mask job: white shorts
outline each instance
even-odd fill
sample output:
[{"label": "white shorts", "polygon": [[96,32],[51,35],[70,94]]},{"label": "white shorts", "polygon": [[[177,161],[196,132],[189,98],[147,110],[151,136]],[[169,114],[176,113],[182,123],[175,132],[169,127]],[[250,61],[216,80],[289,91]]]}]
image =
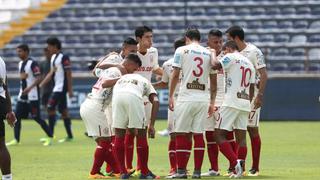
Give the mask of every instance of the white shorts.
[{"label": "white shorts", "polygon": [[108,137],[112,136],[112,133],[111,126],[108,125],[107,119],[105,115],[104,110],[102,103],[97,100],[86,98],[86,100],[81,104],[80,109],[80,115],[81,117],[84,122],[87,132],[89,136],[98,137]]},{"label": "white shorts", "polygon": [[249,115],[248,120],[248,127],[259,127],[260,113],[261,108],[257,108],[259,109],[252,109]]},{"label": "white shorts", "polygon": [[208,107],[208,103],[206,102],[177,102],[175,106],[174,115],[174,132],[180,133],[178,132],[187,133],[191,132],[196,133],[203,133],[204,129],[204,121],[205,121],[207,117]]},{"label": "white shorts", "polygon": [[250,112],[240,110],[230,107],[222,106],[220,109],[220,117],[217,122],[216,127],[218,129],[223,129],[228,131],[232,131],[234,129],[246,130],[247,128],[247,121],[249,113]]},{"label": "white shorts", "polygon": [[[106,106],[104,112],[107,120],[108,126],[112,127],[112,121],[113,123],[112,116],[112,104],[110,104]],[[111,128],[112,136],[116,135],[115,134],[114,128]]]},{"label": "white shorts", "polygon": [[144,108],[143,100],[136,96],[132,94],[126,93],[122,93],[114,96],[112,102],[112,117],[113,121],[112,126],[114,128],[124,129],[128,128],[145,129],[146,125],[145,115]]},{"label": "white shorts", "polygon": [[206,120],[204,124],[204,127],[205,131],[214,131],[215,127],[220,116],[220,111],[219,113],[220,107],[215,107],[215,110],[213,116],[209,118],[206,118]]}]

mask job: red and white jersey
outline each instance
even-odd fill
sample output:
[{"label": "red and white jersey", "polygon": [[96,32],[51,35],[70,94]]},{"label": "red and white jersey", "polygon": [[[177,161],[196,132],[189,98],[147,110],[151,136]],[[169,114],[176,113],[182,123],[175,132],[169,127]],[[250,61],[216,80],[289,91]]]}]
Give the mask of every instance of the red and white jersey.
[{"label": "red and white jersey", "polygon": [[121,71],[117,68],[115,67],[111,67],[111,68],[106,69],[100,73],[100,77],[92,88],[92,90],[90,94],[89,95],[91,98],[99,100],[102,100],[104,104],[108,104],[111,102],[112,96],[112,87],[110,88],[104,88],[103,89],[102,84],[105,80],[112,79],[120,78],[122,74],[121,75]]},{"label": "red and white jersey", "polygon": [[[222,105],[225,93],[224,94],[225,88],[225,82],[223,69],[222,69],[217,72],[217,91],[215,101],[215,105],[216,107],[220,107]],[[225,54],[221,52],[217,57],[218,60],[220,60]]]},{"label": "red and white jersey", "polygon": [[[121,54],[120,52],[120,54],[114,53],[111,54],[100,58],[100,61],[102,61],[100,65],[109,64],[119,64],[124,60]],[[100,74],[103,70],[99,68],[96,68],[95,70],[95,74],[98,78],[100,75]]]},{"label": "red and white jersey", "polygon": [[125,74],[127,75],[123,75],[117,82],[114,87],[114,91],[113,94],[115,95],[125,93],[129,93],[134,95],[142,99],[143,99],[144,96],[149,97],[151,93],[152,94],[157,94],[153,86],[152,86],[150,81],[144,77],[138,74]]},{"label": "red and white jersey", "polygon": [[244,56],[248,58],[254,66],[255,69],[257,74],[256,75],[256,84],[259,80],[259,75],[257,70],[262,68],[266,67],[266,66],[263,53],[262,54],[261,50],[254,45],[250,43],[246,43],[247,47],[240,52],[243,56]]},{"label": "red and white jersey", "polygon": [[28,100],[32,101],[39,100],[38,94],[39,94],[38,90],[39,92],[38,86],[33,87],[27,95],[22,95],[23,90],[33,84],[37,77],[38,76],[40,75],[40,68],[37,62],[33,60],[30,58],[29,58],[24,61],[20,61],[19,64],[19,72],[27,76],[26,77],[25,79],[20,79],[20,89],[18,97],[18,100]]},{"label": "red and white jersey", "polygon": [[174,57],[174,61],[172,65],[174,67],[180,68],[181,70],[182,77],[179,92],[178,101],[184,101],[205,102],[209,102],[209,88],[208,84],[209,74],[213,74],[216,73],[212,70],[211,61],[211,51],[204,47],[200,45],[195,43],[191,43],[191,44],[184,46],[178,48],[175,52]]},{"label": "red and white jersey", "polygon": [[136,74],[139,74],[147,79],[151,82],[152,72],[152,71],[157,69],[159,68],[158,59],[158,51],[156,48],[152,47],[147,50],[148,51],[144,55],[139,52],[137,52],[137,54],[141,60],[142,64],[141,67],[139,67],[137,71],[133,72]]},{"label": "red and white jersey", "polygon": [[243,55],[238,52],[233,52],[235,53],[230,53],[226,55],[218,61],[221,63],[224,72],[225,80],[225,94],[222,106],[226,106],[249,112],[251,111],[250,104],[249,92],[250,84],[255,83],[255,70],[253,65],[248,58],[244,57]]},{"label": "red and white jersey", "polygon": [[67,90],[67,85],[66,70],[71,70],[71,62],[68,56],[65,55],[61,53],[56,53],[58,54],[54,54],[51,59],[51,69],[54,69],[54,85],[53,92],[66,92]]},{"label": "red and white jersey", "polygon": [[6,67],[5,63],[1,57],[0,58],[0,96],[4,98],[6,98],[4,86],[6,82]]},{"label": "red and white jersey", "polygon": [[[169,84],[170,86],[171,80],[171,74],[173,70],[172,66],[173,60],[174,62],[173,58],[170,58],[170,59],[164,62],[162,66],[163,69],[163,73],[161,81]],[[176,97],[178,96],[178,92],[180,87],[181,73],[180,74],[179,83],[176,85],[175,94],[174,96]]]}]

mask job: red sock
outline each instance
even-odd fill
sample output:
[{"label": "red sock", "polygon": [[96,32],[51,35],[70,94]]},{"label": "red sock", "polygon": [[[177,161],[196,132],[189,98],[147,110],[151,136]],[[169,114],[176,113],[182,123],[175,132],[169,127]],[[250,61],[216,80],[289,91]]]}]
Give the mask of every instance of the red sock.
[{"label": "red sock", "polygon": [[[112,152],[113,153],[112,149],[113,149],[114,144],[115,136],[111,136],[111,142],[109,148],[109,152]],[[106,172],[109,173],[110,173],[115,170],[112,170],[112,168],[108,163],[106,167]],[[112,156],[114,156],[113,154]]]},{"label": "red sock", "polygon": [[112,168],[108,163],[106,166],[106,171],[107,173],[111,173],[112,172]]},{"label": "red sock", "polygon": [[252,168],[258,170],[259,170],[259,162],[260,158],[261,144],[261,140],[259,135],[255,137],[254,136],[251,140],[252,154],[252,161],[253,159]]},{"label": "red sock", "polygon": [[126,168],[128,169],[132,169],[133,154],[134,146],[134,139],[135,135],[128,133],[126,133],[125,138],[125,152]]},{"label": "red sock", "polygon": [[219,143],[219,148],[222,153],[229,161],[231,165],[231,168],[234,168],[237,162],[237,157],[233,151],[229,143],[229,142],[226,141],[224,142],[220,144]]},{"label": "red sock", "polygon": [[190,156],[190,152],[192,147],[192,141],[189,140],[186,135],[176,135],[176,149],[177,167],[179,169],[186,170],[187,164]]},{"label": "red sock", "polygon": [[111,148],[109,148],[113,146],[112,145],[111,141],[109,141],[109,146],[106,152],[105,153],[105,161],[107,164],[107,171],[105,172],[112,172],[117,174],[120,173],[120,169],[118,164],[113,154],[113,152]]},{"label": "red sock", "polygon": [[100,141],[97,146],[95,151],[93,165],[90,173],[93,175],[99,173],[100,171],[101,166],[103,165],[105,152],[106,152],[108,147],[108,143],[103,141]]},{"label": "red sock", "polygon": [[148,161],[149,149],[147,139],[146,137],[137,137],[137,156],[139,157],[141,174],[142,174],[146,175],[149,171],[148,166]]},{"label": "red sock", "polygon": [[172,171],[176,171],[176,141],[174,140],[170,140],[168,148],[169,155],[169,159],[171,168]]},{"label": "red sock", "polygon": [[115,137],[114,147],[113,149],[113,153],[115,156],[116,162],[118,163],[120,170],[120,172],[124,174],[124,173],[128,173],[127,172],[125,165],[125,150],[124,141],[124,137]]},{"label": "red sock", "polygon": [[203,138],[203,134],[195,134],[193,135],[194,141],[194,170],[201,170],[202,165],[204,156],[205,146],[204,140]]},{"label": "red sock", "polygon": [[232,149],[235,153],[237,156],[238,150],[238,145],[235,140],[234,136],[234,132],[232,131],[228,131],[226,139],[227,139],[227,140],[230,144],[232,148]]},{"label": "red sock", "polygon": [[246,160],[247,152],[247,147],[245,146],[239,146],[238,155],[238,159],[245,160]]},{"label": "red sock", "polygon": [[211,165],[211,169],[215,171],[218,171],[218,153],[219,151],[218,146],[214,140],[214,131],[206,131],[207,148],[209,160]]}]

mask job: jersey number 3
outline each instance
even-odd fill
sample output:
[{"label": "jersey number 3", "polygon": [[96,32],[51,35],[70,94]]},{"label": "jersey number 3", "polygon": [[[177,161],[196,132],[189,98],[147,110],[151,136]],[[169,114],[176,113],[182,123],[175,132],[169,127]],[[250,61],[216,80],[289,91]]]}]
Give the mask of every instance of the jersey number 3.
[{"label": "jersey number 3", "polygon": [[203,59],[199,57],[195,57],[193,60],[197,62],[197,69],[199,69],[197,73],[194,69],[192,72],[195,77],[200,77],[203,73],[203,68],[201,66],[203,63]]}]

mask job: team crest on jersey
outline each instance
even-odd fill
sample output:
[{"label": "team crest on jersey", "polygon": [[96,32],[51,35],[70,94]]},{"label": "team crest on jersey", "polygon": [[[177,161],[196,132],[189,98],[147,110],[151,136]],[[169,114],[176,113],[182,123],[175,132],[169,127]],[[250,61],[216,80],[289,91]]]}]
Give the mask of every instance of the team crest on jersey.
[{"label": "team crest on jersey", "polygon": [[187,89],[195,89],[204,91],[205,89],[205,84],[201,84],[199,83],[199,79],[198,78],[195,80],[191,82],[193,83],[187,83]]},{"label": "team crest on jersey", "polygon": [[184,54],[188,54],[189,52],[190,51],[186,49],[185,51],[184,49]]},{"label": "team crest on jersey", "polygon": [[231,60],[230,58],[226,57],[222,60],[223,65],[227,65]]},{"label": "team crest on jersey", "polygon": [[247,93],[246,93],[245,89],[240,92],[237,92],[237,97],[241,99],[250,100],[249,94]]}]

